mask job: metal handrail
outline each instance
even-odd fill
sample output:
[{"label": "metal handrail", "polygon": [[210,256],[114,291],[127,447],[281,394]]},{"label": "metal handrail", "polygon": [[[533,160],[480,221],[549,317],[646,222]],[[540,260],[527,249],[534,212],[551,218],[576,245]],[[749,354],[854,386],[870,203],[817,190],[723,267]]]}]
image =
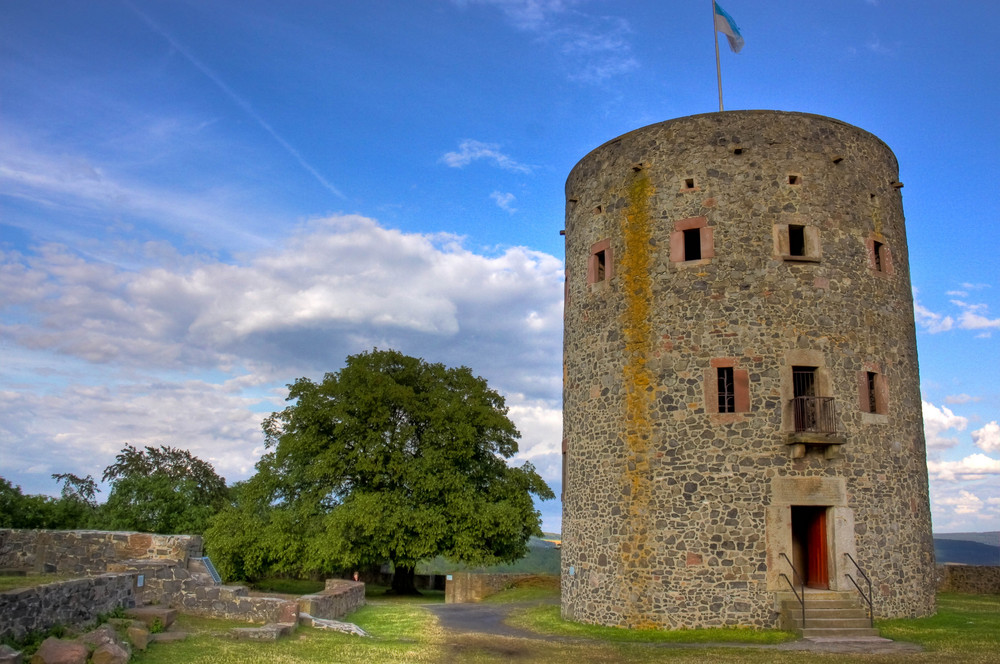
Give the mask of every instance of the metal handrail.
[{"label": "metal handrail", "polygon": [[863,600],[867,603],[871,627],[874,627],[873,597],[872,584],[870,579],[850,553],[844,551],[844,554],[854,565],[857,570],[867,583],[868,589],[867,595],[854,578],[848,573],[844,573],[847,577],[857,589]]},{"label": "metal handrail", "polygon": [[799,580],[802,591],[801,596],[795,588],[793,583],[785,573],[778,574],[786,580],[796,598],[799,602],[801,606],[802,628],[804,630],[806,626],[805,601],[804,582],[792,562],[784,552],[779,553],[788,563],[792,570],[794,576]]}]

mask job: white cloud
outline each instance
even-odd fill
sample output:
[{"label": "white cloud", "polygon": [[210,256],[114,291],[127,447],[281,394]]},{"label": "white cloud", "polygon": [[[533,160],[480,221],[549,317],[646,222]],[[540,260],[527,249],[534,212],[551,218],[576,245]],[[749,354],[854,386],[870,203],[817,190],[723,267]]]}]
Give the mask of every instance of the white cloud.
[{"label": "white cloud", "polygon": [[1000,460],[992,458],[982,454],[974,454],[957,461],[936,461],[928,460],[927,465],[930,478],[937,481],[970,481],[981,480],[993,475],[1000,475]]},{"label": "white cloud", "polygon": [[448,166],[455,168],[462,168],[475,161],[484,160],[491,161],[499,168],[510,171],[527,174],[532,173],[532,166],[521,164],[499,151],[499,144],[486,143],[470,139],[465,139],[460,142],[458,151],[445,153],[439,160]]},{"label": "white cloud", "polygon": [[964,430],[968,424],[968,419],[954,414],[950,409],[944,406],[938,407],[926,401],[922,401],[922,409],[926,443],[929,449],[944,449],[952,447],[958,444],[957,438],[943,436],[945,432],[952,429],[959,431]]},{"label": "white cloud", "polygon": [[944,402],[950,404],[955,405],[981,401],[982,397],[974,397],[967,394],[964,393],[956,395],[949,395],[945,397]]},{"label": "white cloud", "polygon": [[273,249],[247,256],[234,265],[204,258],[181,258],[153,247],[146,257],[166,256],[163,264],[132,271],[82,257],[61,246],[47,245],[32,253],[0,252],[1,343],[6,348],[0,376],[8,392],[0,396],[0,453],[6,472],[31,473],[44,485],[30,487],[35,492],[49,490],[48,473],[66,471],[99,474],[124,444],[174,444],[212,462],[229,481],[245,477],[261,454],[261,416],[281,407],[285,384],[302,375],[316,378],[341,366],[345,356],[377,345],[453,366],[468,365],[500,392],[514,395],[512,413],[523,432],[522,457],[533,459],[550,480],[552,433],[558,442],[563,266],[558,258],[517,246],[488,256],[467,250],[455,235],[405,234],[359,216],[340,216],[314,221]]},{"label": "white cloud", "polygon": [[1000,426],[997,421],[991,421],[981,428],[971,432],[972,439],[979,448],[988,453],[996,453],[1000,452]]},{"label": "white cloud", "polygon": [[937,501],[940,505],[951,507],[955,514],[964,515],[977,514],[983,508],[983,501],[975,495],[968,491],[962,489],[958,496],[942,498]]},{"label": "white cloud", "polygon": [[512,206],[516,198],[513,193],[505,193],[498,191],[491,192],[490,198],[494,200],[498,207],[512,214],[518,211]]},{"label": "white cloud", "polygon": [[943,315],[932,311],[923,306],[920,302],[914,299],[914,307],[915,319],[918,326],[933,334],[951,330],[954,324],[954,320],[952,317]]}]

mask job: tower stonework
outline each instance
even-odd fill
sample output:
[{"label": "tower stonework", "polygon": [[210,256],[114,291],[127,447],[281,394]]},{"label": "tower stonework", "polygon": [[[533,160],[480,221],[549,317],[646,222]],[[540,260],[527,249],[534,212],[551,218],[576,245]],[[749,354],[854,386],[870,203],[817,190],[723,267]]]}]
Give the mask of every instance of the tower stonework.
[{"label": "tower stonework", "polygon": [[871,577],[875,617],[922,616],[934,612],[934,562],[911,287],[897,161],[888,147],[872,134],[828,117],[771,111],[733,111],[680,118],[632,131],[595,149],[576,165],[567,179],[564,381],[562,616],[589,623],[634,627],[777,626],[777,598],[797,571],[807,586],[854,592],[855,562]]}]

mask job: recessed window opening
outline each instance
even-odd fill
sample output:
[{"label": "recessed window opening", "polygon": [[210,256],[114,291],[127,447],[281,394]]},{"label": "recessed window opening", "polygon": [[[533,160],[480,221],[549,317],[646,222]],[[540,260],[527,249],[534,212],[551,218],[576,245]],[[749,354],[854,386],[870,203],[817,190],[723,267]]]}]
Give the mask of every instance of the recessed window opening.
[{"label": "recessed window opening", "polygon": [[743,148],[739,147],[735,147],[737,148],[734,148],[733,153],[735,155],[742,155],[743,151]]},{"label": "recessed window opening", "polygon": [[691,189],[695,188],[695,182],[694,178],[686,178],[684,181],[684,188],[687,189]]},{"label": "recessed window opening", "polygon": [[793,382],[793,397],[809,397],[816,396],[816,375],[817,367],[807,366],[792,366]]},{"label": "recessed window opening", "polygon": [[876,271],[881,272],[883,271],[883,255],[882,257],[883,244],[877,241],[873,241],[873,253],[874,267]]},{"label": "recessed window opening", "polygon": [[792,256],[805,256],[805,227],[802,225],[788,225],[789,253]]},{"label": "recessed window opening", "polygon": [[602,250],[595,253],[596,263],[596,270],[595,281],[604,281],[606,278],[606,250]]},{"label": "recessed window opening", "polygon": [[700,260],[702,256],[701,247],[701,233],[699,228],[689,229],[683,231],[684,247],[684,261]]},{"label": "recessed window opening", "polygon": [[597,205],[594,209],[593,212],[596,214],[601,214],[603,210],[601,205]]},{"label": "recessed window opening", "polygon": [[868,392],[868,413],[878,413],[878,408],[876,394],[876,381],[877,374],[874,372],[866,372],[866,377]]},{"label": "recessed window opening", "polygon": [[789,176],[788,174],[788,184],[793,185],[795,185],[799,184],[799,176],[794,174],[790,174]]},{"label": "recessed window opening", "polygon": [[734,371],[732,367],[717,367],[717,374],[718,396],[718,413],[732,413],[736,412],[735,401]]}]

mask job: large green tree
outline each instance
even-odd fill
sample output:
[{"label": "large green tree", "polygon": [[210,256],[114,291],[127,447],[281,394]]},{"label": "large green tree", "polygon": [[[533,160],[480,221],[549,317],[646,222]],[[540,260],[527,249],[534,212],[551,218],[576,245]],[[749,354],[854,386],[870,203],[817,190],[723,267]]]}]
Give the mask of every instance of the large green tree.
[{"label": "large green tree", "polygon": [[207,528],[209,519],[224,506],[227,495],[225,480],[217,474],[211,464],[196,457],[186,450],[168,446],[150,447],[140,450],[128,444],[116,457],[116,461],[105,469],[102,479],[112,484],[107,502],[101,509],[102,526],[109,529],[119,529],[168,534],[201,534]]},{"label": "large green tree", "polygon": [[214,520],[207,537],[213,557],[235,576],[248,576],[267,568],[322,571],[378,565],[390,560],[394,567],[393,589],[400,593],[413,593],[413,572],[418,561],[440,555],[464,563],[491,564],[516,560],[526,553],[529,536],[540,533],[540,520],[531,497],[554,498],[553,493],[529,463],[513,468],[505,462],[517,452],[518,431],[507,415],[504,399],[468,368],[449,368],[391,351],[378,349],[348,357],[344,368],[316,383],[303,377],[290,386],[288,407],[271,415],[264,423],[268,451],[257,464],[257,474],[240,489],[239,501]]}]

